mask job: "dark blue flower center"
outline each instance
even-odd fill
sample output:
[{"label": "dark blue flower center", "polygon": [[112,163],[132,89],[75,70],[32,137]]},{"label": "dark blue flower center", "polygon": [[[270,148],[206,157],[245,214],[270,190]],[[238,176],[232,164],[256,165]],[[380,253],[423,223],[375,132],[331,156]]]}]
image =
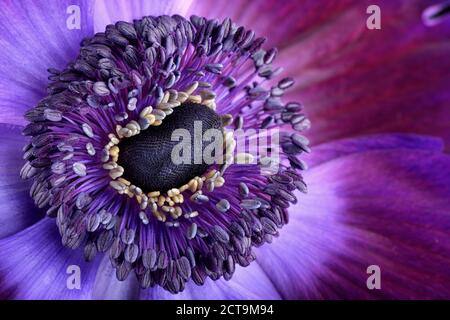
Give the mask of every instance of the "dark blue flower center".
[{"label": "dark blue flower center", "polygon": [[[207,170],[208,166],[202,158],[201,163],[194,163],[194,125],[197,121],[197,128],[201,122],[202,135],[207,129],[222,129],[220,117],[214,111],[207,107],[199,104],[191,103],[184,103],[181,107],[175,108],[173,113],[165,118],[160,126],[153,126],[135,136],[123,140],[119,145],[120,152],[118,164],[124,168],[124,178],[130,181],[147,192],[154,191],[159,191],[164,192],[172,188],[177,188],[186,183],[195,176],[200,176]],[[184,129],[189,132],[191,139],[187,143],[186,147],[190,149],[190,163],[175,164],[172,160],[171,156],[175,146],[181,142],[186,143],[186,141],[179,141],[171,136],[176,129]],[[201,151],[203,152],[205,145],[203,143]]]}]

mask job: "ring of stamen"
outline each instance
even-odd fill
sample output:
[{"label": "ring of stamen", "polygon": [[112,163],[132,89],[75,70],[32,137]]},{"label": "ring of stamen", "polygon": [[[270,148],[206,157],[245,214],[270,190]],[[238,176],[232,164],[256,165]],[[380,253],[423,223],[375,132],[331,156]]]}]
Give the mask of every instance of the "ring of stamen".
[{"label": "ring of stamen", "polygon": [[[47,215],[54,217],[64,246],[71,248],[83,247],[86,260],[91,261],[97,253],[108,251],[118,279],[123,281],[133,270],[143,289],[157,285],[173,293],[183,291],[188,280],[202,286],[207,277],[213,280],[231,278],[237,265],[245,267],[255,260],[253,248],[272,241],[280,228],[288,222],[288,207],[297,201],[294,191],[308,192],[301,172],[307,168],[300,153],[309,152],[308,139],[297,133],[307,130],[311,125],[298,102],[286,102],[282,99],[284,92],[294,85],[293,78],[286,77],[274,83],[282,67],[275,68],[272,63],[277,53],[275,48],[267,50],[261,48],[265,40],[243,26],[237,27],[228,18],[221,22],[193,16],[189,20],[179,16],[161,16],[138,19],[130,23],[121,21],[106,27],[105,31],[83,40],[79,56],[62,70],[49,69],[51,82],[46,97],[24,115],[29,122],[23,133],[31,138],[24,150],[25,165],[21,171],[22,178],[34,180],[29,193],[39,208],[47,208]],[[232,125],[236,129],[280,129],[280,153],[258,149],[256,160],[249,154],[237,154],[235,136],[224,131],[225,163],[214,165],[187,182],[182,178],[177,189],[143,190],[139,179],[130,179],[128,167],[120,160],[126,159],[126,145],[131,144],[127,139],[150,127],[163,124],[168,116],[183,104],[172,107],[178,100],[191,103],[199,103],[221,111],[222,128]],[[253,164],[249,166],[231,165],[237,161]]]}]

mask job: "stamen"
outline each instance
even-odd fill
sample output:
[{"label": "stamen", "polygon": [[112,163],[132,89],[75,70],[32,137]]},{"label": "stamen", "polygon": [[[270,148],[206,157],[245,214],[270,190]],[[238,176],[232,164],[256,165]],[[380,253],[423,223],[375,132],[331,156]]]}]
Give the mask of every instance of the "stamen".
[{"label": "stamen", "polygon": [[82,163],[79,162],[75,162],[73,165],[73,170],[75,173],[76,174],[81,177],[86,176],[86,166]]},{"label": "stamen", "polygon": [[89,124],[85,123],[82,124],[82,129],[86,136],[90,138],[94,137],[93,130],[90,126]]},{"label": "stamen", "polygon": [[216,208],[223,213],[227,212],[230,208],[230,204],[228,200],[224,199],[222,199],[216,204]]}]

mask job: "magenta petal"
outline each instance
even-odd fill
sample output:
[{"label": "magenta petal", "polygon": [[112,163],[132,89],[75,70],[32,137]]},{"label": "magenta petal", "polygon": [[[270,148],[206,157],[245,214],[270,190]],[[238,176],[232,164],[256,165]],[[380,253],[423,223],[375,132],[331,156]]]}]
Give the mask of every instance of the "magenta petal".
[{"label": "magenta petal", "polygon": [[[30,108],[46,95],[48,68],[62,68],[75,57],[79,50],[79,45],[82,39],[93,32],[90,2],[81,0],[46,1],[42,0],[36,1],[2,1],[0,13],[0,64],[0,122],[20,124],[24,123],[23,115],[24,111]],[[77,5],[80,9],[80,29],[68,30],[66,22],[69,17],[67,10],[70,5]]]},{"label": "magenta petal", "polygon": [[141,18],[144,16],[149,15],[153,16],[178,14],[184,16],[191,4],[192,0],[170,0],[166,1],[150,0],[100,0],[95,1],[94,16],[94,24],[95,32],[104,32],[106,25],[114,23],[118,21],[130,21]]},{"label": "magenta petal", "polygon": [[310,28],[317,28],[317,24],[323,23],[332,18],[336,12],[340,12],[344,9],[348,7],[350,3],[356,1],[348,0],[341,1],[293,0],[280,1],[270,0],[248,1],[238,0],[231,2],[227,0],[217,0],[215,1],[196,1],[192,5],[188,13],[215,19],[223,19],[228,17],[237,23],[251,28],[260,36],[267,37],[269,45],[276,46],[281,48],[293,42],[299,35],[300,31]]},{"label": "magenta petal", "polygon": [[[53,219],[44,219],[31,227],[11,237],[0,240],[0,297],[4,299],[90,299],[92,295],[93,284],[98,266],[98,259],[89,263],[84,262],[82,251],[64,248],[61,244],[57,228]],[[78,266],[80,270],[80,289],[69,289],[66,282],[73,272],[70,266]]]},{"label": "magenta petal", "polygon": [[142,291],[140,298],[147,300],[183,299],[190,300],[255,300],[262,299],[273,300],[282,298],[271,281],[270,275],[266,274],[262,268],[254,261],[251,265],[245,268],[237,266],[235,273],[230,281],[222,279],[215,281],[208,278],[203,286],[198,286],[191,281],[187,283],[184,291],[176,295],[170,293],[159,286]]},{"label": "magenta petal", "polygon": [[444,23],[429,27],[424,24],[422,14],[434,1],[377,1],[381,11],[381,30],[368,30],[365,23],[368,16],[366,9],[372,1],[359,1],[345,10],[337,11],[325,21],[318,20],[316,25],[303,29],[298,35],[297,41],[280,52],[278,62],[283,65],[297,81],[297,85],[288,97],[298,99],[304,103],[313,124],[310,134],[315,144],[343,137],[386,132],[408,132],[443,136],[450,142],[450,132],[447,120],[450,116],[449,105],[450,65],[448,39],[450,35],[450,28]]},{"label": "magenta petal", "polygon": [[[305,176],[309,189],[308,195],[299,197],[300,201],[291,211],[291,222],[272,245],[258,249],[259,263],[271,278],[285,298],[293,299],[300,298],[450,298],[448,266],[450,262],[450,239],[447,234],[450,227],[450,156],[429,150],[405,150],[374,151],[354,154],[327,162],[311,169]],[[378,265],[381,269],[381,290],[369,290],[365,284],[369,276],[366,271],[370,265]]]},{"label": "magenta petal", "polygon": [[21,135],[22,128],[18,126],[2,124],[0,124],[0,135],[2,138],[2,152],[0,152],[0,238],[10,235],[23,229],[34,223],[44,215],[37,209],[29,195],[30,183],[22,179],[19,174],[22,167],[25,162],[22,158],[22,149],[26,143],[25,137]]}]

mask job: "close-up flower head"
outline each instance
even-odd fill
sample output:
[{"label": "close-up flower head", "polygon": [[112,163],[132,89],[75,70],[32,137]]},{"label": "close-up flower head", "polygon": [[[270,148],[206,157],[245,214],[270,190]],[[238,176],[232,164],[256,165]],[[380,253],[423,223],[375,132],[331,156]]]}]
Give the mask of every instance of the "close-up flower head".
[{"label": "close-up flower head", "polygon": [[26,1],[0,0],[0,243],[0,299],[15,300],[182,299],[187,300],[450,299],[450,14],[449,0],[287,0],[98,0]]}]

